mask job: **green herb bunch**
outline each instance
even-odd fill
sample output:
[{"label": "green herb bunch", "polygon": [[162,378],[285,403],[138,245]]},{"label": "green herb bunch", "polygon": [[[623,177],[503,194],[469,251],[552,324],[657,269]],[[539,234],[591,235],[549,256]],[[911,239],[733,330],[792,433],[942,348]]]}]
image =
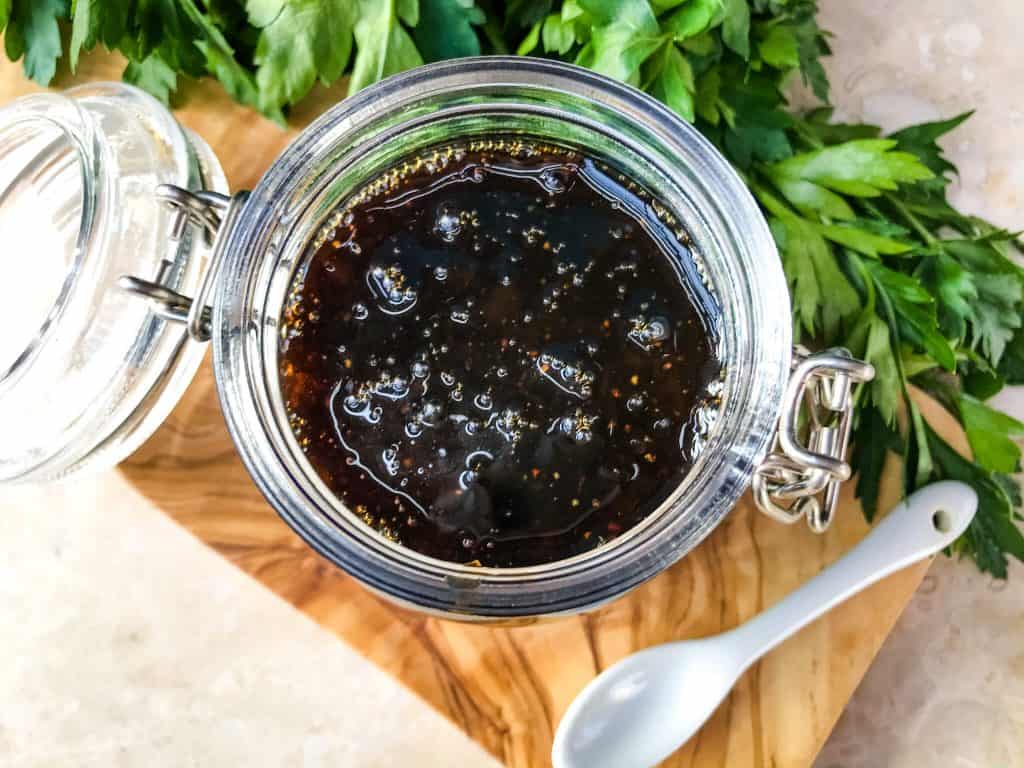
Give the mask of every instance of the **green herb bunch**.
[{"label": "green herb bunch", "polygon": [[[22,59],[26,75],[43,84],[50,81],[63,54],[73,70],[81,52],[99,45],[121,52],[129,62],[123,76],[167,102],[184,78],[215,77],[234,98],[281,122],[317,81],[330,84],[348,73],[350,92],[423,62],[484,53],[519,53],[575,62],[650,92],[712,140],[744,177],[768,218],[790,284],[795,335],[813,346],[843,345],[876,366],[876,380],[858,389],[853,461],[858,472],[857,493],[869,518],[876,512],[881,470],[888,451],[903,456],[906,491],[945,477],[973,485],[981,500],[977,517],[953,549],[972,558],[982,570],[1004,578],[1009,555],[1024,560],[1024,538],[1017,524],[1022,497],[1011,475],[1020,469],[1020,451],[1014,439],[1024,434],[1024,425],[984,404],[1007,383],[1024,383],[1024,273],[1013,261],[1022,251],[1016,235],[953,209],[945,196],[953,169],[935,142],[968,116],[908,127],[884,138],[876,125],[830,123],[828,81],[820,59],[829,53],[826,34],[817,26],[815,0],[337,0],[0,0],[7,56]],[[964,426],[975,460],[964,459],[926,422],[909,393],[913,386],[935,397]],[[783,89],[794,76],[801,78],[825,106],[803,115],[789,109]]]}]

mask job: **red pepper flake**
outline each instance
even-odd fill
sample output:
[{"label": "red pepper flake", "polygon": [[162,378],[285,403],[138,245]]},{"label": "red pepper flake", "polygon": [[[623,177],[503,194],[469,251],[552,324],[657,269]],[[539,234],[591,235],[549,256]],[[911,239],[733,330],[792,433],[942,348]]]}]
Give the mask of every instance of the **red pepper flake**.
[{"label": "red pepper flake", "polygon": [[608,532],[614,534],[621,532],[621,525],[615,522],[610,522],[607,526]]},{"label": "red pepper flake", "polygon": [[534,479],[538,478],[542,471],[538,468],[534,468],[532,469],[531,470],[531,474]]}]

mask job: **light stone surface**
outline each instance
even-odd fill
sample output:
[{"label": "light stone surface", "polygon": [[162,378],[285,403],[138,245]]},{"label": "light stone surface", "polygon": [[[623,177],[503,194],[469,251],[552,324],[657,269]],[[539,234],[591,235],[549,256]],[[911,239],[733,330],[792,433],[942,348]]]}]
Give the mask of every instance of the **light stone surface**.
[{"label": "light stone surface", "polygon": [[1024,768],[1024,643],[1024,568],[1015,563],[1006,582],[994,582],[969,564],[943,559],[936,561],[862,682],[816,763],[821,768]]},{"label": "light stone surface", "polygon": [[[313,623],[215,555],[135,494],[127,484],[80,479],[60,487],[75,502],[48,509],[54,496],[29,487],[0,493],[0,765],[12,768],[55,766],[297,766],[301,768],[403,766],[495,766],[495,762],[409,692]],[[818,762],[819,768],[1020,768],[1024,763],[1024,568],[1014,567],[1009,586],[993,584],[968,565],[941,559],[933,569],[868,675]],[[840,117],[863,118],[894,128],[916,120],[946,117],[975,106],[978,114],[945,143],[963,171],[955,192],[956,203],[1011,227],[1024,228],[1024,60],[1019,39],[1024,23],[1024,5],[1018,0],[966,1],[941,0],[828,0],[822,22],[835,33],[836,56],[829,66]],[[1024,397],[1012,392],[999,402],[1019,416],[1024,415]],[[110,503],[111,494],[138,504]]]},{"label": "light stone surface", "polygon": [[497,767],[496,762],[420,699],[326,631],[193,538],[116,475],[76,479],[53,490],[28,487],[3,490],[0,503],[0,764],[5,768],[189,768],[201,766],[267,768]]}]

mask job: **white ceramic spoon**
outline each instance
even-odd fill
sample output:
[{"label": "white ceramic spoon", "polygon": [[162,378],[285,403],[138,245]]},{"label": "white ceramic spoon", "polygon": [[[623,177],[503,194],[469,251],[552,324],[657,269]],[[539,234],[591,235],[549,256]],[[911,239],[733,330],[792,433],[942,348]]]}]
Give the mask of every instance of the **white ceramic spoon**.
[{"label": "white ceramic spoon", "polygon": [[768,651],[837,604],[889,574],[944,549],[968,527],[977,507],[976,493],[964,484],[946,481],[920,489],[896,507],[852,550],[771,608],[734,629],[716,636],[661,645],[630,655],[595,678],[573,701],[556,730],[552,754],[554,768],[649,768],[671,754],[701,727],[747,668]]}]

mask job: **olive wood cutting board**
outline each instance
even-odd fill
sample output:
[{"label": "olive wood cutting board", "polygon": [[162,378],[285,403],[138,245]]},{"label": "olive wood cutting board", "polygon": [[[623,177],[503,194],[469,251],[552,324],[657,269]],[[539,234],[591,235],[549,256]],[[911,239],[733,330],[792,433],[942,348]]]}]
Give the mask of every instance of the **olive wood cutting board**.
[{"label": "olive wood cutting board", "polygon": [[[848,483],[843,492],[836,521],[826,536],[813,536],[804,525],[784,526],[756,513],[748,495],[703,544],[679,563],[624,598],[592,614],[516,627],[494,628],[442,621],[398,609],[375,597],[312,552],[273,512],[247,476],[225,429],[208,360],[176,409],[148,443],[119,468],[126,478],[181,526],[397,678],[507,765],[516,768],[548,765],[554,727],[574,695],[600,670],[633,651],[661,642],[715,633],[730,628],[786,595],[855,544],[868,530]],[[860,594],[799,633],[750,669],[700,733],[666,762],[665,766],[710,768],[809,767],[874,656],[923,576],[925,563],[900,572]],[[251,187],[299,129],[344,95],[340,88],[316,90],[294,113],[287,132],[233,102],[212,82],[185,87],[177,117],[209,143],[222,162],[233,190]],[[114,55],[85,56],[76,75],[60,73],[54,87],[66,88],[80,81],[119,79],[123,62]],[[0,104],[38,89],[4,58],[0,63]],[[931,402],[922,404],[947,438],[967,450],[954,422]],[[889,466],[881,498],[883,509],[899,500],[898,465]]]}]

